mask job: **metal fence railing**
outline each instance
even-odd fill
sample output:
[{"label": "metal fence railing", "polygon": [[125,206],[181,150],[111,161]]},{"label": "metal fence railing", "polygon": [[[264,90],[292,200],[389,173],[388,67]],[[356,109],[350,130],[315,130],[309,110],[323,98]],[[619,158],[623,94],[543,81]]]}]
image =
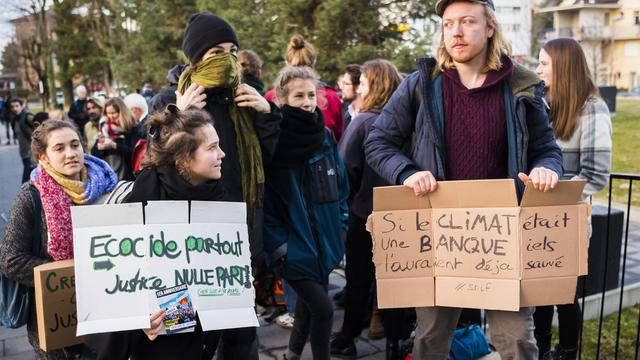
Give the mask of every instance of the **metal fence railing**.
[{"label": "metal fence railing", "polygon": [[[627,329],[622,329],[622,320],[624,307],[625,287],[627,283],[628,260],[630,242],[636,238],[640,239],[640,234],[630,233],[630,225],[633,211],[632,200],[634,182],[640,181],[640,175],[634,174],[623,174],[616,173],[611,174],[608,191],[608,203],[606,212],[604,253],[602,258],[605,262],[602,274],[595,273],[581,279],[581,288],[582,322],[578,352],[578,359],[630,359],[629,354],[633,352],[633,358],[637,360],[640,336],[640,303],[634,299],[632,306],[638,307],[639,314],[635,328],[635,340],[627,343],[625,356],[621,355],[621,330],[628,330],[631,322],[627,321]],[[585,340],[595,340],[585,338],[585,336],[593,337],[593,333],[585,334],[585,302],[587,298],[586,293],[588,286],[587,281],[599,280],[600,276],[602,280],[602,286],[598,293],[589,298],[600,297],[599,306],[597,338],[594,355],[592,347],[587,356],[584,347]],[[617,318],[615,332],[614,349],[610,348],[613,339],[603,339],[603,326],[605,315],[605,302],[615,301],[616,296],[606,296],[615,293],[619,293],[617,308]],[[610,242],[616,240],[610,238],[612,233],[622,233],[621,254],[610,254]],[[617,189],[623,188],[627,191],[625,204],[620,208],[619,202],[624,201],[623,198],[617,197],[618,203],[613,207],[613,191],[615,184]],[[607,286],[607,280],[614,275],[609,273],[619,269],[620,273],[619,278],[620,284],[615,290]],[[621,268],[615,265],[613,269],[609,269],[610,265],[609,259],[617,255],[621,257]],[[612,223],[612,211],[619,212],[624,211],[623,221]],[[612,229],[615,227],[622,226],[623,229]],[[635,347],[635,349],[628,348],[629,344]],[[611,333],[612,328],[604,329]],[[619,249],[614,246],[613,251]],[[605,342],[607,347],[605,356]],[[588,259],[592,262],[597,259]]]}]

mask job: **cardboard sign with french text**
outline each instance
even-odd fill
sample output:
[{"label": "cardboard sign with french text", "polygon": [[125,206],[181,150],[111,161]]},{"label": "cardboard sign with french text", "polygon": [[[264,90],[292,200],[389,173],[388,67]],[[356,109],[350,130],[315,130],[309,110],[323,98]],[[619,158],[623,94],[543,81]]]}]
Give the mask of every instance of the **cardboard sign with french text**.
[{"label": "cardboard sign with french text", "polygon": [[38,327],[38,336],[40,348],[46,352],[82,343],[84,338],[76,336],[77,321],[75,281],[73,260],[65,260],[47,263],[34,268],[34,277],[36,312]]},{"label": "cardboard sign with french text", "polygon": [[[401,186],[374,188],[374,209],[372,217],[373,256],[378,287],[378,303],[381,308],[433,306],[452,306],[517,311],[520,307],[566,303],[573,300],[577,276],[586,274],[588,240],[586,228],[590,205],[578,203],[585,181],[561,181],[555,189],[545,193],[527,186],[519,206],[513,179],[500,180],[457,181],[439,182],[437,191],[422,197],[416,197],[411,189]],[[542,278],[550,285],[545,291],[541,291]]]}]

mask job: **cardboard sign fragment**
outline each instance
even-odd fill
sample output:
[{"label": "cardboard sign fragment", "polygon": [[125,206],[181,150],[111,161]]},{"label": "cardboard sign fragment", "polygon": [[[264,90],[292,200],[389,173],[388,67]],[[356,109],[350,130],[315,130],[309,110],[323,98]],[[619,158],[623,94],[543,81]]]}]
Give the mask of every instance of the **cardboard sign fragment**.
[{"label": "cardboard sign fragment", "polygon": [[34,268],[34,278],[36,311],[38,330],[39,347],[46,352],[83,343],[83,338],[76,336],[77,321],[76,298],[74,264],[73,260],[62,260],[41,265]]}]

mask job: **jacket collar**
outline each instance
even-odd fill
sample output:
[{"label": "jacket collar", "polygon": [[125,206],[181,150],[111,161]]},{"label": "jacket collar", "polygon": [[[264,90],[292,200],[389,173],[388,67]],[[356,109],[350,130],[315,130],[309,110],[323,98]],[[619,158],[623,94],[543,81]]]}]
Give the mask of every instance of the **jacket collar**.
[{"label": "jacket collar", "polygon": [[[541,97],[544,89],[543,83],[535,73],[525,68],[524,66],[514,63],[514,67],[512,75],[507,78],[510,88],[514,96],[519,97],[523,97],[533,98],[537,96]],[[435,58],[429,57],[417,59],[417,62],[419,71],[423,72],[423,76],[426,74],[431,74],[430,79],[433,81],[443,73],[438,66]]]}]

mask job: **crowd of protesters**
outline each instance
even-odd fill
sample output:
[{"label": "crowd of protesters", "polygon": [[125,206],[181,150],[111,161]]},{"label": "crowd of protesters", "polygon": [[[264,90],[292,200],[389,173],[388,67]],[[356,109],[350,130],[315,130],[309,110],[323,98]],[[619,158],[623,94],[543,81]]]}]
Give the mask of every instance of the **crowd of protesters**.
[{"label": "crowd of protesters", "polygon": [[[323,57],[306,38],[295,33],[284,52],[284,65],[271,87],[261,80],[262,59],[252,50],[239,50],[241,41],[228,21],[209,12],[193,14],[187,21],[182,47],[189,64],[178,65],[168,71],[169,86],[155,94],[147,82],[140,93],[108,98],[88,96],[86,87],[79,85],[69,112],[29,113],[24,99],[8,98],[0,114],[6,129],[6,145],[17,144],[23,165],[22,188],[13,205],[0,253],[0,270],[8,277],[33,288],[33,267],[52,261],[73,258],[70,206],[156,200],[238,201],[246,203],[252,268],[256,283],[275,277],[284,290],[282,310],[271,320],[292,331],[283,359],[299,359],[308,340],[314,360],[357,357],[355,341],[365,327],[371,339],[386,337],[386,360],[403,359],[409,351],[415,359],[449,359],[454,329],[481,321],[480,310],[443,307],[378,310],[375,299],[375,269],[372,259],[373,240],[365,225],[372,210],[373,187],[404,184],[420,196],[437,190],[438,181],[514,178],[519,196],[529,180],[539,191],[550,191],[560,179],[585,179],[584,200],[606,186],[611,165],[611,120],[588,70],[582,48],[572,39],[557,39],[543,45],[535,73],[512,61],[491,0],[438,0],[434,8],[442,23],[439,44],[433,58],[418,59],[416,72],[402,75],[389,60],[376,59],[346,66],[335,87],[322,81],[314,69]],[[210,359],[217,353],[223,359],[258,359],[258,339],[255,327],[205,331],[198,325],[194,332],[159,337],[164,314],[161,310],[150,315],[151,328],[86,336],[86,344],[48,352],[39,349],[35,316],[28,323],[29,341],[41,359]],[[559,307],[559,344],[553,347],[551,329],[554,307],[526,307],[516,311],[485,310],[492,344],[503,359],[577,359],[580,308],[577,301]],[[329,275],[345,257],[346,287],[332,299],[328,296]],[[331,335],[334,306],[344,307],[344,318],[338,332]],[[34,235],[41,241],[40,250],[31,248]],[[260,298],[258,307],[275,304]]]}]

